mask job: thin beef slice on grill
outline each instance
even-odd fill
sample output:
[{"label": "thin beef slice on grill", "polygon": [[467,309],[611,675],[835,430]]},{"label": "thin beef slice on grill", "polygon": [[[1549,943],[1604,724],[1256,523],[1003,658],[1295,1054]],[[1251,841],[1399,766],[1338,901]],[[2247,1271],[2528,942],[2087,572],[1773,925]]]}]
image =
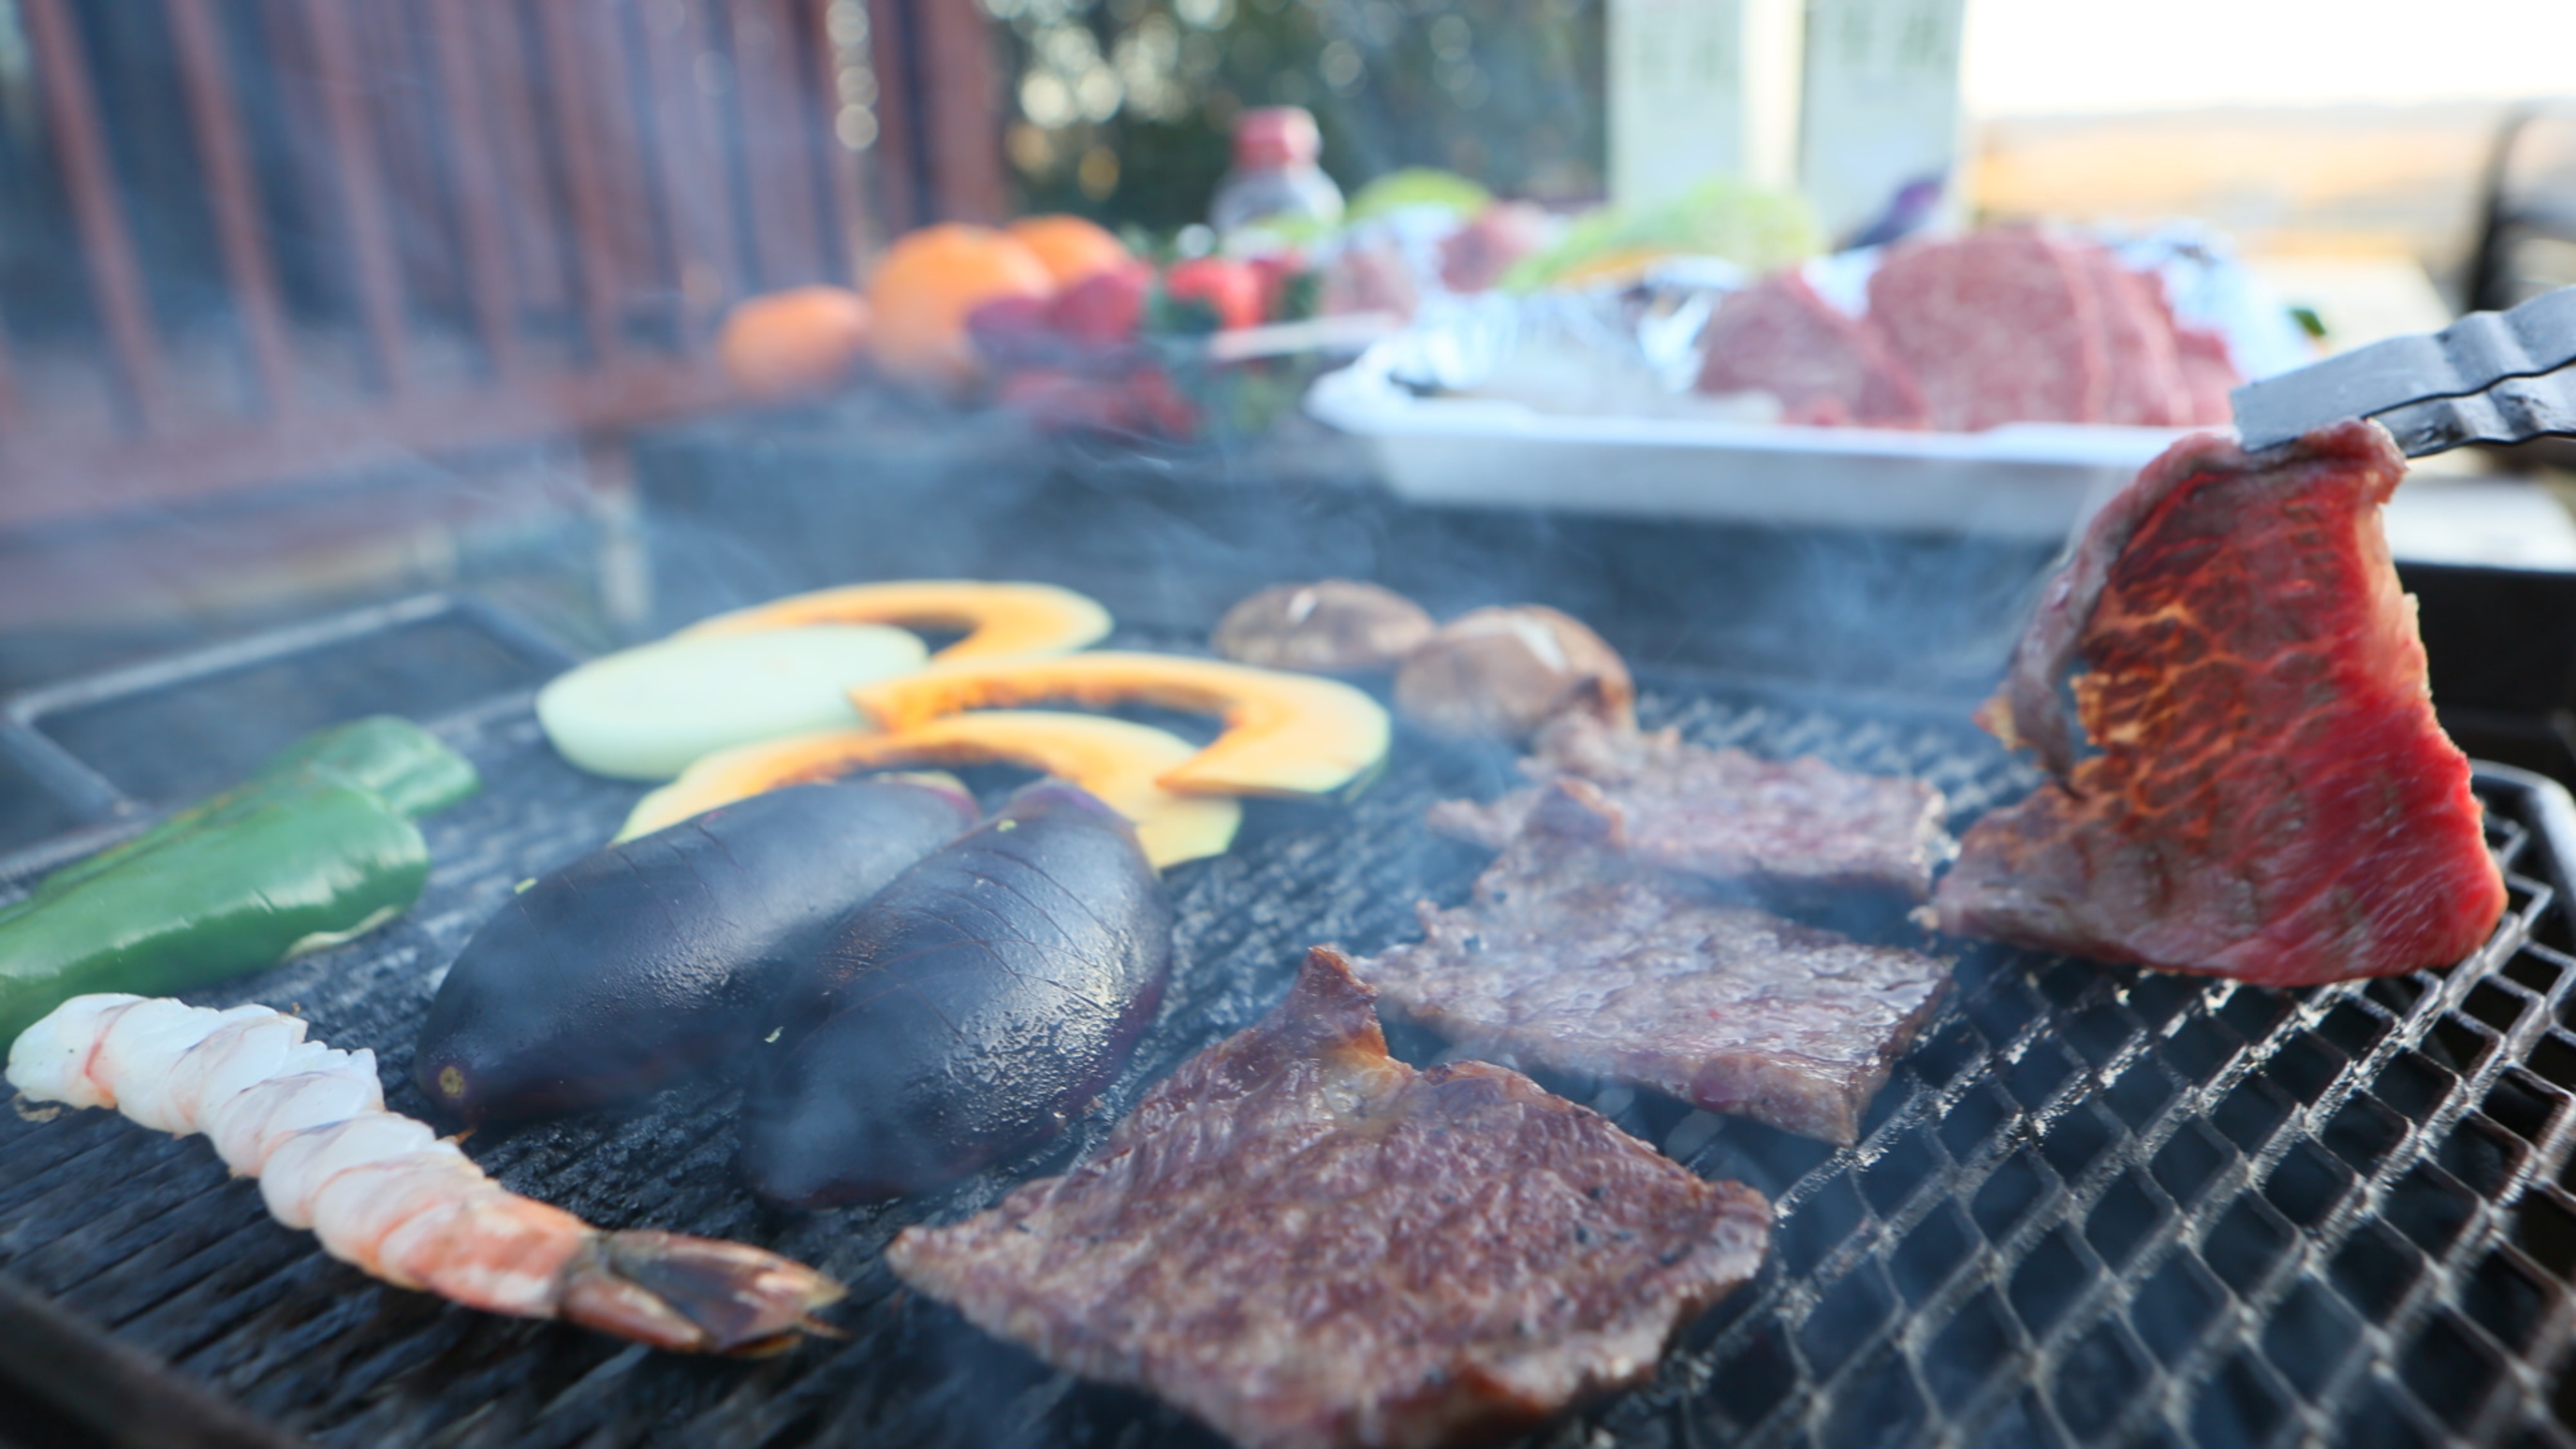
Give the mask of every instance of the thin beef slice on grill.
[{"label": "thin beef slice on grill", "polygon": [[1589,782],[1616,822],[1611,844],[1646,863],[1705,877],[1790,891],[1861,887],[1927,900],[1933,870],[1949,853],[1944,796],[1922,780],[1854,774],[1812,757],[1770,762],[1733,748],[1709,749],[1683,743],[1676,730],[1642,732],[1588,718],[1568,717],[1546,727],[1521,770],[1538,783],[1487,803],[1443,801],[1426,816],[1433,830],[1499,851],[1515,839],[1548,782],[1571,777]]},{"label": "thin beef slice on grill", "polygon": [[1943,962],[1907,949],[1865,944],[1749,907],[1720,901],[1694,882],[1642,865],[1610,848],[1618,820],[1596,791],[1578,779],[1549,784],[1510,848],[1476,881],[1468,904],[1450,909],[1419,905],[1424,939],[1359,962],[1357,968],[1391,1007],[1471,1051],[1534,1066],[1643,1084],[1700,1106],[1834,1143],[1851,1144],[1870,1101],[1943,998],[1952,976]]},{"label": "thin beef slice on grill", "polygon": [[1872,323],[1847,316],[1818,294],[1794,268],[1726,297],[1707,327],[1698,390],[1718,395],[1760,390],[1779,398],[1786,423],[1920,428],[1928,421],[1921,389]]},{"label": "thin beef slice on grill", "polygon": [[1589,1110],[1550,1095],[1516,1072],[1472,1061],[1419,1072],[1389,1056],[1367,992],[1335,951],[1316,948],[1284,1003],[1259,1024],[1201,1052],[1148,1094],[1082,1167],[1018,1189],[996,1207],[950,1227],[910,1227],[888,1247],[887,1262],[904,1281],[1071,1372],[1156,1392],[1250,1449],[1445,1445],[1525,1429],[1581,1398],[1647,1378],[1672,1331],[1754,1274],[1766,1250],[1772,1211],[1752,1188],[1700,1179]]},{"label": "thin beef slice on grill", "polygon": [[[2384,429],[2354,420],[2253,456],[2214,433],[2186,438],[2155,460],[2090,523],[2071,562],[2047,587],[1999,692],[1980,717],[2008,746],[2031,746],[2053,778],[2024,800],[1978,820],[1935,898],[1944,930],[2117,960],[2286,987],[2454,964],[2484,944],[2506,904],[2501,873],[2486,849],[2467,761],[2435,722],[2412,601],[2400,590],[2379,517],[2405,466]],[[2073,719],[2060,692],[2072,672]]]},{"label": "thin beef slice on grill", "polygon": [[1934,428],[1971,432],[2014,421],[2100,421],[2110,393],[2102,306],[2084,250],[2027,228],[1997,228],[1952,240],[1912,241],[1894,246],[1869,283],[1869,314],[1921,385]]}]

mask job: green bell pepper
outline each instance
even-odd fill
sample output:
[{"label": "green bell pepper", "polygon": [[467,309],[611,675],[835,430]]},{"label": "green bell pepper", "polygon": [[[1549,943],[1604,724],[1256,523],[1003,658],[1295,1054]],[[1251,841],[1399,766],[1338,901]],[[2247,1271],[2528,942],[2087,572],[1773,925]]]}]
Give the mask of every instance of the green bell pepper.
[{"label": "green bell pepper", "polygon": [[166,994],[272,966],[292,956],[348,940],[396,916],[415,900],[427,876],[427,848],[411,816],[450,806],[480,786],[470,764],[406,720],[378,717],[318,732],[281,753],[248,782],[171,816],[140,837],[52,873],[25,900],[0,909],[0,1043],[73,995],[103,991]]}]

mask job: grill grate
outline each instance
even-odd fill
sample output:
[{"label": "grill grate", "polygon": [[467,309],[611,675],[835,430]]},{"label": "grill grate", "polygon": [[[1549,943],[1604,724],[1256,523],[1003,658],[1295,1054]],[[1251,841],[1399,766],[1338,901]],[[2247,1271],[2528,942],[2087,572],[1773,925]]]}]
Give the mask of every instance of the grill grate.
[{"label": "grill grate", "polygon": [[[2551,1402],[2569,1335],[2576,1206],[2563,1181],[2576,1080],[2576,960],[2547,886],[2549,842],[2499,811],[2492,842],[2512,872],[2514,914],[2476,967],[2364,985],[2279,994],[1990,948],[1965,951],[1955,1001],[1893,1077],[1856,1148],[1839,1151],[1611,1085],[1551,1081],[1702,1172],[1750,1180],[1782,1204],[1776,1256],[1761,1278],[1688,1331],[1653,1383],[1539,1436],[1544,1445],[2107,1443],[2431,1443],[2450,1437],[2565,1445],[2576,1406]],[[1405,742],[1386,779],[1348,811],[1261,804],[1234,854],[1175,871],[1181,970],[1161,1021],[1102,1109],[1041,1157],[906,1204],[795,1217],[759,1208],[730,1174],[732,1088],[716,1082],[670,1092],[644,1109],[477,1135],[470,1149],[505,1181],[601,1221],[746,1237],[818,1263],[853,1284],[852,1339],[752,1365],[682,1361],[554,1326],[496,1320],[374,1284],[267,1219],[251,1184],[228,1181],[210,1152],[92,1112],[38,1124],[0,1113],[0,1267],[275,1422],[334,1444],[1208,1445],[1211,1436],[1147,1398],[1068,1380],[898,1289],[876,1253],[904,1223],[977,1209],[1029,1175],[1061,1170],[1183,1056],[1262,1013],[1313,940],[1369,951],[1411,934],[1414,897],[1459,898],[1479,861],[1418,827],[1431,799],[1501,784],[1508,762]],[[481,712],[450,730],[488,775],[483,796],[428,825],[438,868],[419,908],[380,936],[208,997],[296,1004],[324,1041],[379,1050],[398,1110],[424,1110],[407,1083],[411,1037],[441,965],[520,878],[562,863],[610,832],[635,794],[557,763],[524,711]],[[1643,711],[1699,740],[1931,778],[1968,817],[2029,787],[2032,776],[1958,721],[1659,680]],[[1439,1044],[1399,1033],[1417,1060]]]}]

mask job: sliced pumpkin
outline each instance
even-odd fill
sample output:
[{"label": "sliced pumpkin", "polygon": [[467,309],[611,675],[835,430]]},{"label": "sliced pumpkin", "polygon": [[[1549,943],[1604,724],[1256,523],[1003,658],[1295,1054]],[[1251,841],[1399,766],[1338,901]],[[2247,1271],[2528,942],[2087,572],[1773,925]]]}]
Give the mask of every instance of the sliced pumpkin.
[{"label": "sliced pumpkin", "polygon": [[1003,763],[1025,766],[1078,784],[1132,821],[1148,858],[1159,868],[1224,852],[1240,826],[1241,806],[1231,797],[1179,795],[1156,784],[1158,777],[1190,760],[1197,747],[1165,731],[1109,717],[1040,711],[997,711],[944,716],[898,734],[839,729],[759,742],[709,756],[639,802],[617,838],[622,841],[759,792],[866,771],[911,766]]},{"label": "sliced pumpkin", "polygon": [[849,695],[862,711],[891,732],[906,732],[934,719],[967,710],[1024,706],[1048,700],[1069,700],[1094,708],[1134,703],[1220,716],[1226,726],[1218,739],[1158,778],[1165,788],[1182,793],[1329,796],[1358,783],[1384,759],[1390,734],[1387,712],[1367,694],[1337,681],[1205,659],[1131,652],[1101,651],[1034,660],[942,662],[904,676],[854,686]]},{"label": "sliced pumpkin", "polygon": [[707,753],[764,738],[860,724],[844,693],[852,684],[921,667],[927,654],[920,640],[906,631],[878,626],[826,624],[740,636],[671,638],[589,660],[551,681],[535,697],[538,720],[557,750],[583,770],[619,778],[667,780]]},{"label": "sliced pumpkin", "polygon": [[947,632],[962,631],[964,636],[933,657],[937,661],[1038,657],[1072,652],[1097,641],[1111,631],[1112,617],[1094,600],[1068,589],[1040,583],[961,580],[913,580],[851,585],[799,594],[708,618],[681,631],[677,637],[748,633],[821,623],[869,623]]}]

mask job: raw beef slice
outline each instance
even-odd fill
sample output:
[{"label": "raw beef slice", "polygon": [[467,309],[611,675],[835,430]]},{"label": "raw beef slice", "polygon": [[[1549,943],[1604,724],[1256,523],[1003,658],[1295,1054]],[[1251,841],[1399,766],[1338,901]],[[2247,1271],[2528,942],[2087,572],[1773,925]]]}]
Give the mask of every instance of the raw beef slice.
[{"label": "raw beef slice", "polygon": [[1934,428],[1971,432],[2014,421],[2101,421],[2110,388],[2101,301],[2084,250],[2025,228],[2002,228],[1951,240],[1908,242],[1892,249],[1869,283],[1870,315],[1920,383]]},{"label": "raw beef slice", "polygon": [[1738,1183],[1704,1181],[1587,1109],[1549,1095],[1520,1074],[1474,1061],[1418,1071],[1388,1056],[1368,995],[1336,952],[1316,949],[1286,1001],[1261,1023],[1198,1054],[1145,1096],[1082,1167],[1017,1189],[997,1207],[947,1227],[906,1229],[886,1251],[902,1280],[1071,1372],[1152,1390],[1249,1449],[1429,1448],[1496,1437],[1538,1423],[1580,1398],[1650,1376],[1671,1331],[1754,1274],[1766,1250],[1772,1212],[1761,1194]]},{"label": "raw beef slice", "polygon": [[2233,419],[2231,392],[2245,380],[2232,358],[2226,336],[2214,330],[2180,325],[2176,330],[2177,354],[2186,387],[2188,410],[2183,423],[2193,426],[2226,425]]},{"label": "raw beef slice", "polygon": [[1921,389],[1873,325],[1850,317],[1823,299],[1794,268],[1727,297],[1707,326],[1699,391],[1716,395],[1753,391],[1767,392],[1781,400],[1784,421],[1805,424],[1918,428],[1927,422]]},{"label": "raw beef slice", "polygon": [[[1984,721],[2009,745],[2031,746],[2054,778],[2023,801],[1978,820],[1934,899],[1944,930],[2285,987],[2453,964],[2482,946],[2505,908],[2504,882],[2486,847],[2466,759],[2435,722],[2412,601],[2399,589],[2379,514],[2405,467],[2384,429],[2354,420],[2252,456],[2217,434],[2194,435],[2155,460],[2090,523],[2070,564],[2049,585]],[[2061,691],[2071,673],[2074,719]]]},{"label": "raw beef slice", "polygon": [[2109,248],[2095,246],[2082,250],[2101,307],[2108,389],[2101,421],[2121,426],[2178,427],[2190,420],[2191,403],[2178,357],[2174,323],[2159,278],[2130,270]]}]

